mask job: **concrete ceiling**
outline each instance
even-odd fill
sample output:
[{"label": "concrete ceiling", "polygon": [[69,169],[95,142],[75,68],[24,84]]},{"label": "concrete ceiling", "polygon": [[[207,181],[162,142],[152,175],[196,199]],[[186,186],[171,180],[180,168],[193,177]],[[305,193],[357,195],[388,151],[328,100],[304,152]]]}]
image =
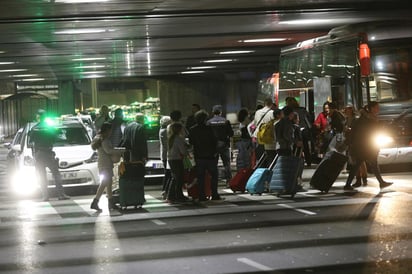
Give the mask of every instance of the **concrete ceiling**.
[{"label": "concrete ceiling", "polygon": [[[82,0],[71,0],[2,0],[0,6],[0,81],[41,80],[73,80],[100,77],[116,78],[121,77],[159,77],[169,75],[178,75],[186,71],[202,71],[213,74],[262,70],[276,71],[281,47],[326,34],[331,28],[347,24],[397,20],[410,24],[412,11],[408,1],[350,0],[170,0],[108,0],[104,1]],[[281,41],[260,43],[256,42],[243,43],[244,39],[283,38]],[[232,59],[230,63],[206,63],[205,60]],[[218,52],[244,50],[249,53],[220,54]],[[292,24],[298,20],[318,20],[301,24]]]}]

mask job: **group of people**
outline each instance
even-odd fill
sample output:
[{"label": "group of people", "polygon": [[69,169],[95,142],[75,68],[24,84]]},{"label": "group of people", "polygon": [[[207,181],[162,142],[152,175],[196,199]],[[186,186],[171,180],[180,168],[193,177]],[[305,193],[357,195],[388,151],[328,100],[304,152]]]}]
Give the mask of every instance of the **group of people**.
[{"label": "group of people", "polygon": [[[234,134],[231,124],[226,118],[222,117],[222,105],[217,105],[212,108],[212,116],[197,104],[192,104],[192,114],[187,118],[185,126],[182,121],[182,112],[178,110],[171,111],[170,116],[163,116],[160,122],[161,126],[159,133],[159,138],[161,146],[161,156],[165,169],[165,175],[162,190],[162,194],[168,203],[178,203],[185,202],[190,199],[183,194],[183,189],[185,170],[184,160],[188,157],[193,157],[194,163],[194,168],[196,175],[199,193],[197,201],[201,203],[209,200],[216,201],[223,200],[218,192],[218,164],[219,156],[222,160],[225,171],[225,180],[230,181],[232,174],[230,163],[230,139]],[[205,189],[209,184],[204,183],[207,178],[210,178],[210,190]],[[211,198],[205,194],[210,191]]]},{"label": "group of people", "polygon": [[[295,97],[286,97],[285,102],[285,107],[279,110],[270,97],[264,100],[264,106],[258,106],[255,113],[250,114],[248,110],[244,108],[238,112],[238,118],[240,125],[241,139],[238,143],[239,152],[237,162],[238,168],[253,166],[264,152],[266,156],[266,161],[263,165],[269,166],[274,159],[276,155],[293,155],[304,158],[306,164],[310,166],[315,155],[321,159],[326,152],[333,150],[348,155],[347,169],[349,173],[344,190],[353,192],[354,188],[367,185],[367,163],[379,182],[381,189],[393,184],[383,180],[377,161],[379,150],[371,141],[371,135],[375,133],[380,126],[378,122],[379,103],[373,101],[361,109],[359,118],[356,114],[352,105],[347,105],[342,113],[334,102],[324,102],[323,111],[312,121],[309,113],[304,107],[300,107]],[[265,123],[274,123],[274,137],[272,143],[258,143],[258,128]],[[356,183],[351,183],[356,176]],[[298,186],[300,191],[304,191],[301,186]]]},{"label": "group of people", "polygon": [[[347,167],[349,173],[344,189],[350,191],[367,183],[366,162],[380,183],[380,189],[392,185],[382,178],[377,161],[379,150],[369,139],[379,126],[378,118],[379,103],[372,101],[360,111],[360,116],[356,117],[353,106],[349,105],[341,112],[333,102],[324,102],[322,111],[311,124],[308,112],[292,97],[287,97],[285,107],[279,110],[270,98],[265,99],[264,106],[258,106],[255,112],[251,114],[246,108],[242,108],[237,115],[241,135],[237,145],[239,151],[236,163],[238,168],[253,167],[262,154],[266,153],[266,165],[270,164],[277,155],[284,156],[294,155],[305,159],[306,163],[310,166],[312,157],[310,148],[314,143],[317,155],[322,155],[331,149],[347,154],[349,159]],[[165,173],[162,190],[163,198],[170,203],[186,202],[188,198],[183,193],[184,172],[185,172],[184,160],[188,157],[194,157],[196,174],[199,190],[199,203],[209,200],[205,193],[205,182],[208,173],[211,183],[211,200],[221,200],[218,190],[218,161],[220,156],[224,167],[224,174],[227,184],[232,179],[230,144],[230,139],[234,134],[230,121],[222,116],[222,105],[213,106],[211,115],[197,104],[192,104],[192,114],[187,118],[185,126],[181,121],[182,113],[178,110],[172,111],[169,116],[163,116],[160,121],[159,137],[161,148],[160,157],[164,165]],[[116,208],[112,198],[112,187],[115,165],[119,158],[127,153],[127,160],[147,162],[148,150],[144,127],[144,114],[137,114],[134,122],[125,123],[122,109],[115,109],[113,119],[109,113],[109,108],[104,104],[94,122],[97,133],[92,142],[92,148],[98,151],[98,168],[101,181],[90,207],[99,211],[98,201],[106,189],[109,202],[109,209]],[[32,130],[33,150],[37,170],[44,179],[46,166],[50,169],[54,177],[59,199],[70,199],[64,192],[53,148],[53,134],[45,124],[45,111],[38,111],[38,122]],[[259,128],[264,123],[273,123],[273,141],[269,143],[258,143],[257,136]],[[43,200],[47,201],[49,197],[46,183],[42,182]],[[356,183],[351,183],[356,176]],[[312,132],[316,137],[312,139]],[[343,144],[341,148],[335,146]]]},{"label": "group of people", "polygon": [[[92,148],[98,151],[98,162],[99,176],[101,179],[96,195],[91,205],[92,209],[101,210],[98,206],[98,202],[105,189],[106,189],[109,200],[109,208],[114,208],[114,204],[112,200],[112,190],[111,192],[114,163],[124,152],[125,148],[119,148],[115,149],[115,147],[120,147],[123,139],[123,126],[125,126],[123,118],[123,113],[121,109],[117,109],[112,119],[109,114],[109,109],[106,105],[102,105],[99,115],[95,120],[94,125],[98,132],[92,142]],[[33,143],[33,154],[35,161],[35,167],[40,179],[43,201],[49,201],[49,193],[46,176],[46,168],[49,168],[54,179],[58,197],[59,200],[65,200],[70,198],[64,191],[58,161],[53,150],[53,145],[58,134],[57,130],[46,123],[47,113],[45,110],[39,109],[36,116],[37,122],[33,127],[31,131],[31,139]]]},{"label": "group of people", "polygon": [[[317,152],[322,155],[331,149],[347,154],[348,158],[347,169],[349,172],[344,188],[345,191],[352,191],[356,188],[362,186],[367,186],[367,164],[378,180],[380,188],[389,187],[392,183],[384,181],[381,175],[377,160],[378,159],[379,147],[371,141],[373,135],[378,131],[381,126],[378,120],[379,108],[379,103],[375,101],[371,101],[359,110],[359,115],[356,115],[353,105],[347,105],[342,112],[338,110],[336,105],[332,102],[325,102],[323,105],[323,110],[316,118],[314,125],[317,130],[316,138]],[[352,184],[352,180],[356,177],[356,182]]]},{"label": "group of people", "polygon": [[[100,211],[99,200],[106,189],[106,194],[108,198],[108,205],[109,209],[116,209],[117,207],[112,196],[112,190],[113,178],[118,176],[117,171],[117,166],[121,156],[126,161],[134,162],[139,161],[144,164],[148,159],[148,149],[146,136],[144,128],[144,115],[141,113],[137,113],[134,121],[128,123],[124,120],[122,108],[117,108],[114,112],[114,117],[111,118],[108,107],[104,104],[100,109],[99,113],[94,121],[94,125],[98,132],[92,141],[91,145],[94,150],[97,150],[98,156],[98,166],[100,179],[100,183],[94,198],[90,206],[93,209]],[[144,173],[134,179],[140,184],[144,184]]]}]

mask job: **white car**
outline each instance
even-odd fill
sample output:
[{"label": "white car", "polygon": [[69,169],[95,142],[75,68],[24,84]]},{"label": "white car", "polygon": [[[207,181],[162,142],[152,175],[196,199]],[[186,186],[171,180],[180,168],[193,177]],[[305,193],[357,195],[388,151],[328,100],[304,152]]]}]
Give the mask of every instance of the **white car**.
[{"label": "white car", "polygon": [[403,103],[381,104],[380,119],[385,125],[384,130],[375,136],[376,138],[375,143],[379,144],[380,150],[378,157],[378,164],[384,165],[412,164],[412,106],[411,108],[412,101],[408,101]]},{"label": "white car", "polygon": [[[59,167],[62,177],[64,187],[97,187],[99,183],[99,178],[97,164],[97,156],[96,152],[92,150],[90,143],[91,139],[83,123],[75,120],[64,120],[60,119],[55,127],[59,129],[59,134],[53,149],[59,161]],[[38,179],[34,166],[34,162],[29,134],[35,123],[27,123],[25,127],[18,130],[12,142],[7,145],[9,151],[7,156],[8,168],[8,176],[11,187],[17,194],[30,194],[40,190]],[[49,187],[54,187],[54,183],[52,175],[49,170],[47,176]]]}]

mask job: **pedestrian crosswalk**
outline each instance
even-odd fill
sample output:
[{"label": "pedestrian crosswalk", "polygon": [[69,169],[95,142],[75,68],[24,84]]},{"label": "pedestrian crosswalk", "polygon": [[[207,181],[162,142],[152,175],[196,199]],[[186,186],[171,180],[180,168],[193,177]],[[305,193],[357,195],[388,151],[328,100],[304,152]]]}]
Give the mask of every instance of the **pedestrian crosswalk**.
[{"label": "pedestrian crosswalk", "polygon": [[99,203],[99,207],[103,210],[100,212],[90,209],[90,204],[93,198],[92,196],[86,196],[72,197],[72,199],[63,201],[55,200],[44,202],[40,200],[31,200],[9,201],[7,205],[3,204],[0,208],[0,224],[49,220],[54,219],[54,220],[85,217],[108,216],[123,214],[137,214],[155,212],[170,212],[175,211],[196,209],[208,207],[234,207],[254,203],[274,202],[278,198],[272,195],[268,195],[264,194],[260,196],[246,194],[234,194],[229,190],[221,195],[226,198],[222,203],[216,203],[211,201],[205,204],[197,204],[191,201],[186,203],[176,204],[169,204],[160,198],[149,194],[145,195],[146,202],[141,209],[139,208],[129,207],[123,211],[119,211],[115,210],[109,211],[106,198],[102,197]]},{"label": "pedestrian crosswalk", "polygon": [[[328,194],[322,194],[316,190],[309,190],[305,192],[300,192],[292,200],[289,195],[279,197],[274,193],[264,193],[261,195],[252,195],[248,193],[234,193],[229,189],[221,189],[220,193],[224,200],[223,202],[214,202],[210,201],[205,204],[198,204],[191,201],[186,203],[178,204],[169,204],[161,198],[160,191],[154,190],[147,191],[145,196],[146,202],[142,208],[129,207],[125,210],[108,210],[107,199],[104,195],[99,202],[99,207],[103,210],[100,212],[90,209],[90,204],[94,196],[77,196],[65,201],[53,200],[44,202],[38,199],[26,200],[9,200],[0,205],[0,225],[27,222],[69,220],[78,221],[82,218],[109,216],[116,216],[129,215],[131,218],[137,214],[161,213],[160,212],[168,213],[203,209],[207,208],[217,210],[224,208],[238,207],[256,205],[274,205],[303,202],[320,201],[335,201],[349,199],[353,199],[355,195],[349,195],[342,190],[343,182],[334,187]],[[376,196],[377,192],[376,187],[366,187],[360,192],[356,194],[356,198],[368,198]],[[402,195],[407,193],[399,192],[391,195]]]}]

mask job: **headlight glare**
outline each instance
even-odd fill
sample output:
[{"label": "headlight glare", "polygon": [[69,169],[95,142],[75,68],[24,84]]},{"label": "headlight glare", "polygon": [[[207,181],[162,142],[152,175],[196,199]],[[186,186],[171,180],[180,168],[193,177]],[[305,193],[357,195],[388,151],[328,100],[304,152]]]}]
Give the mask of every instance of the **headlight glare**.
[{"label": "headlight glare", "polygon": [[386,147],[390,145],[394,142],[394,139],[392,137],[385,133],[376,133],[378,134],[374,135],[373,140],[375,146],[381,148]]}]

